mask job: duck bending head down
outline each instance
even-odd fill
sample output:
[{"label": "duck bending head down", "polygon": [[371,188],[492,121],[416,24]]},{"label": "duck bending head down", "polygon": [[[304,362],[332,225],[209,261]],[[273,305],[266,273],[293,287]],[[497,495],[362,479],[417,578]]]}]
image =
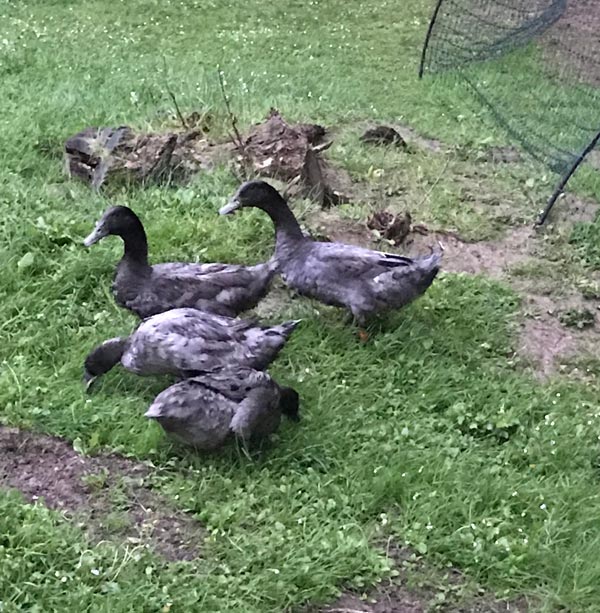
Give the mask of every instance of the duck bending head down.
[{"label": "duck bending head down", "polygon": [[129,337],[112,338],[96,346],[87,356],[84,363],[84,381],[89,389],[95,379],[105,374],[119,363],[129,371],[142,376],[170,374],[186,378],[198,373],[215,371],[229,365],[265,370],[283,348],[300,321],[295,320],[272,326],[259,325],[255,321],[224,317],[194,309],[182,308],[159,314],[144,320]]},{"label": "duck bending head down", "polygon": [[156,420],[168,434],[198,449],[215,449],[233,434],[245,444],[252,439],[267,437],[278,428],[282,415],[286,415],[292,421],[299,421],[299,395],[294,389],[280,386],[268,373],[238,366],[228,366],[216,372],[204,373],[172,385],[157,396],[145,415]]}]

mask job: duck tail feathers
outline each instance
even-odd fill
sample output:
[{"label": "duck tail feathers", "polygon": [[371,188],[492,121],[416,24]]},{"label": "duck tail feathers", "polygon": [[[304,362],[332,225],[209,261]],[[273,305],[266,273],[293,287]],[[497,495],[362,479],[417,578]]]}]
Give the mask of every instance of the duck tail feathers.
[{"label": "duck tail feathers", "polygon": [[303,320],[299,319],[297,320],[292,320],[285,322],[280,326],[282,330],[283,335],[288,338],[300,323]]},{"label": "duck tail feathers", "polygon": [[278,273],[280,268],[280,264],[279,261],[275,255],[273,255],[267,262],[268,268],[270,272],[274,274]]},{"label": "duck tail feathers", "polygon": [[416,263],[417,285],[421,292],[426,290],[433,282],[437,276],[440,270],[442,257],[442,251],[433,251],[430,255],[419,259]]},{"label": "duck tail feathers", "polygon": [[284,322],[281,324],[264,329],[268,335],[277,335],[283,337],[286,341],[302,320],[292,320]]},{"label": "duck tail feathers", "polygon": [[160,418],[162,415],[162,409],[160,405],[156,403],[153,403],[148,409],[144,415],[145,417],[150,418]]},{"label": "duck tail feathers", "polygon": [[421,266],[425,269],[434,270],[434,269],[439,270],[441,263],[443,255],[443,251],[441,249],[437,250],[432,249],[432,253],[428,256],[423,257],[420,261]]},{"label": "duck tail feathers", "polygon": [[416,295],[423,293],[433,282],[440,270],[442,256],[441,252],[433,252],[429,255],[415,258],[413,262],[410,266],[396,268],[382,274],[375,278],[377,291],[387,295],[390,291],[393,292],[392,286],[402,293],[408,292],[409,293],[416,292]]}]

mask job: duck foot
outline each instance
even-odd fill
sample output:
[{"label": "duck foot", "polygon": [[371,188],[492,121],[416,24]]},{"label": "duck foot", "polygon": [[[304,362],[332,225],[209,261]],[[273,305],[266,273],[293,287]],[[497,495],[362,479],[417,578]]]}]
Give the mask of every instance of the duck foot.
[{"label": "duck foot", "polygon": [[361,328],[358,331],[358,336],[359,340],[363,343],[366,343],[369,339],[369,335],[367,331]]},{"label": "duck foot", "polygon": [[349,311],[346,317],[346,324],[356,326],[358,330],[357,334],[359,339],[362,343],[366,343],[370,337],[369,333],[365,329],[366,324],[367,326],[367,321],[365,317],[357,317],[353,312]]},{"label": "duck foot", "polygon": [[352,325],[358,328],[357,334],[360,341],[364,343],[368,340],[370,336],[368,332],[364,328],[366,322],[364,318],[355,316],[352,312],[347,312],[346,324]]}]

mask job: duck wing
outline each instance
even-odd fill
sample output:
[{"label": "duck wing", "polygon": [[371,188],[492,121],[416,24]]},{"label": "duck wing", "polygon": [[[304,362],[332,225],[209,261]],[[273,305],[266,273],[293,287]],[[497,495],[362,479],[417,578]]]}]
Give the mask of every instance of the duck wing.
[{"label": "duck wing", "polygon": [[376,251],[340,243],[307,242],[287,260],[281,259],[283,277],[286,283],[302,294],[316,298],[327,304],[345,306],[354,299],[356,294],[362,292],[365,282],[369,283],[375,277],[390,270],[404,268],[411,265],[412,259],[404,256]]},{"label": "duck wing", "polygon": [[306,269],[311,270],[325,270],[331,275],[354,278],[367,276],[372,278],[390,269],[409,266],[413,263],[413,259],[405,256],[368,249],[341,243],[329,243],[319,242],[311,245],[306,255]]},{"label": "duck wing", "polygon": [[297,322],[289,322],[270,328],[259,327],[251,320],[234,319],[183,307],[166,312],[145,320],[131,337],[127,352],[123,355],[122,364],[131,371],[141,375],[170,373],[188,376],[193,373],[214,371],[228,365],[248,366],[261,369],[265,367],[276,357],[294,328]]},{"label": "duck wing", "polygon": [[423,294],[430,286],[439,272],[441,260],[441,253],[434,253],[425,257],[416,258],[411,265],[386,271],[373,279],[370,284],[375,297],[389,308],[401,308]]},{"label": "duck wing", "polygon": [[209,373],[202,373],[194,376],[193,380],[202,384],[230,400],[237,403],[242,401],[252,389],[263,387],[272,387],[274,383],[269,374],[263,371],[259,371],[252,368],[240,366],[227,366],[220,370]]},{"label": "duck wing", "polygon": [[254,307],[267,292],[276,269],[274,265],[265,263],[250,267],[238,265],[218,264],[197,264],[170,263],[154,265],[151,276],[140,293],[128,302],[125,306],[144,318],[175,308],[190,307],[226,316],[234,316],[240,312]]},{"label": "duck wing", "polygon": [[156,420],[166,432],[178,438],[184,442],[200,449],[214,449],[223,443],[231,432],[230,425],[237,403],[231,401],[217,390],[201,381],[194,379],[188,379],[171,386],[157,396],[145,414],[145,416]]},{"label": "duck wing", "polygon": [[264,437],[274,432],[279,426],[281,419],[281,412],[279,408],[280,388],[266,372],[245,369],[234,374],[230,381],[236,389],[240,385],[239,391],[234,391],[235,394],[243,394],[232,418],[230,427],[234,434],[245,441],[253,437]]}]

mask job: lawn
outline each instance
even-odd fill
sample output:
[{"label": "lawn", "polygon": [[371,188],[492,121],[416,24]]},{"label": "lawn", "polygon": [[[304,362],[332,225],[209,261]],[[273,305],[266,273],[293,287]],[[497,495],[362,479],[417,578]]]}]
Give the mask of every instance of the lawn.
[{"label": "lawn", "polygon": [[[0,132],[2,139],[0,174],[0,422],[65,438],[84,454],[114,451],[152,465],[150,484],[161,496],[202,523],[207,534],[198,560],[170,562],[118,535],[99,542],[69,516],[5,490],[0,501],[0,611],[218,611],[279,612],[310,603],[330,603],[344,586],[365,590],[381,579],[398,574],[381,543],[404,545],[420,562],[401,570],[411,582],[431,582],[434,603],[471,598],[480,587],[500,597],[526,597],[539,610],[599,611],[600,603],[599,517],[600,417],[597,354],[569,358],[585,376],[562,369],[541,380],[531,362],[516,351],[525,295],[519,288],[544,286],[546,297],[585,286],[594,305],[600,294],[593,281],[600,266],[600,220],[552,228],[539,240],[536,266],[522,267],[518,281],[445,271],[420,301],[383,319],[362,344],[339,311],[284,295],[271,321],[300,317],[303,322],[271,370],[278,380],[300,391],[302,422],[284,425],[267,448],[247,455],[234,445],[215,455],[199,455],[175,446],[142,414],[166,381],[138,378],[115,368],[89,398],[82,387],[82,360],[94,343],[131,330],[136,320],[115,305],[110,292],[111,275],[123,247],[113,238],[86,251],[81,242],[109,202],[128,205],[140,214],[147,228],[153,261],[221,261],[252,263],[268,258],[273,244],[271,222],[254,210],[224,220],[216,212],[236,187],[236,179],[223,167],[187,185],[114,188],[98,194],[64,176],[62,154],[64,139],[87,126],[128,124],[140,129],[171,129],[178,123],[165,84],[171,86],[184,113],[211,111],[214,135],[225,135],[229,124],[215,72],[220,65],[240,127],[262,120],[272,105],[291,120],[320,122],[337,130],[330,158],[366,185],[385,181],[404,190],[395,205],[411,208],[414,221],[459,233],[465,239],[490,241],[533,219],[554,179],[525,160],[504,166],[480,161],[487,146],[506,144],[501,134],[460,88],[449,85],[441,102],[432,83],[417,81],[416,69],[431,3],[424,0],[366,2],[333,0],[288,3],[146,0],[72,2],[65,0],[0,0]],[[443,155],[422,148],[410,154],[360,146],[356,127],[367,121],[401,123],[450,145]],[[358,200],[333,213],[343,220],[363,219],[366,207]],[[460,590],[449,590],[443,575],[447,568],[458,568],[467,578]],[[600,196],[590,172],[573,184],[588,199]],[[309,203],[296,203],[307,226],[319,217]]]}]

